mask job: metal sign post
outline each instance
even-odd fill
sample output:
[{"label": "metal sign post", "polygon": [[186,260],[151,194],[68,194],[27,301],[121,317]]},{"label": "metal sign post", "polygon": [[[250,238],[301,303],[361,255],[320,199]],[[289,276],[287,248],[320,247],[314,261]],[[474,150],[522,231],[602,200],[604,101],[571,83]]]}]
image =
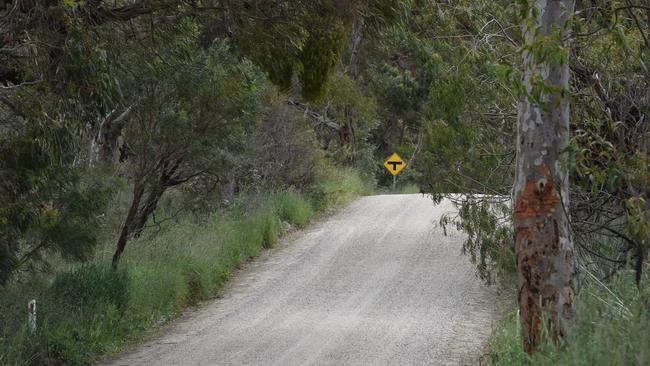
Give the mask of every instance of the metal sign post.
[{"label": "metal sign post", "polygon": [[392,192],[395,193],[396,191],[396,176],[406,167],[406,163],[395,153],[389,157],[384,163],[385,168],[393,175],[392,188]]}]

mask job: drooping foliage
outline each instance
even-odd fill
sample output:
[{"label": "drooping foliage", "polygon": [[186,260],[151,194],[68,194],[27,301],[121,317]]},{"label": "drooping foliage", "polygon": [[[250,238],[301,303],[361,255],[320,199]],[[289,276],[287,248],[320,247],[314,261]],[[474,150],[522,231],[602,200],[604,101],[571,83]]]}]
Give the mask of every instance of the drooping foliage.
[{"label": "drooping foliage", "polygon": [[134,185],[133,198],[131,209],[124,222],[116,253],[113,262],[115,266],[129,238],[134,235],[138,236],[166,190],[189,182],[199,176],[211,175],[218,179],[233,165],[233,156],[243,149],[244,138],[253,129],[261,111],[259,103],[264,86],[261,75],[249,61],[239,62],[230,54],[226,43],[214,43],[207,51],[197,51],[190,42],[175,43],[173,39],[168,39],[165,43],[167,49],[158,49],[158,56],[149,62],[142,61],[143,69],[130,70],[127,78],[133,83],[129,88],[134,106],[130,122],[122,131],[125,168]]},{"label": "drooping foliage", "polygon": [[[240,194],[263,196],[277,190],[309,192],[318,208],[342,202],[348,189],[357,193],[366,181],[387,188],[390,178],[380,163],[395,151],[409,164],[397,179],[399,185],[412,181],[437,201],[446,196],[459,206],[458,214],[441,219],[442,226],[455,225],[467,234],[463,250],[477,266],[477,275],[488,282],[509,278],[515,266],[510,197],[514,173],[516,104],[523,96],[519,53],[525,48],[542,53],[550,47],[525,45],[520,30],[522,2],[491,1],[351,0],[287,1],[280,0],[46,1],[0,0],[0,287],[29,278],[52,263],[90,260],[97,249],[109,253],[135,239],[142,245],[164,227],[161,222],[178,220],[179,212],[187,212],[199,221],[214,211],[237,205]],[[646,2],[640,1],[577,1],[570,42],[571,141],[562,158],[570,172],[572,232],[582,270],[604,280],[629,267],[640,281],[649,250],[648,144],[649,72],[649,16]],[[262,218],[259,236],[270,243],[281,222]],[[75,289],[77,277],[63,277]],[[104,272],[96,267],[76,273]]]},{"label": "drooping foliage", "polygon": [[12,131],[1,138],[2,148],[0,152],[0,194],[2,201],[0,212],[0,285],[6,283],[17,271],[25,269],[36,269],[48,263],[41,260],[48,255],[57,253],[64,258],[78,260],[89,259],[98,238],[95,229],[99,221],[97,214],[105,205],[112,189],[110,180],[105,180],[105,175],[100,171],[84,172],[77,168],[70,168],[72,156],[66,144],[70,144],[68,130],[53,121],[44,126],[32,126],[26,131]]},{"label": "drooping foliage", "polygon": [[[509,200],[513,171],[516,103],[522,95],[518,62],[522,38],[518,23],[521,15],[510,3],[469,2],[461,6],[430,4],[406,16],[411,20],[395,28],[411,37],[424,33],[418,22],[428,25],[431,33],[417,41],[417,45],[430,45],[429,58],[438,71],[428,82],[431,91],[419,99],[413,94],[393,93],[392,101],[405,100],[416,104],[402,103],[421,127],[415,130],[422,134],[421,145],[413,132],[404,134],[415,152],[416,179],[423,190],[434,194],[459,193],[471,194],[468,199],[459,201],[461,216],[444,218],[443,224],[456,223],[471,236],[464,248],[477,260],[479,276],[493,282],[495,273],[512,266],[503,264],[504,257],[514,259],[511,235],[494,234],[510,228]],[[572,229],[581,265],[605,278],[630,263],[641,274],[643,261],[647,256],[647,233],[639,223],[647,219],[647,143],[648,73],[644,66],[647,61],[648,16],[643,7],[622,2],[594,3],[577,2],[571,47],[571,142],[562,158],[571,171],[571,201]],[[395,53],[394,60],[412,75],[418,58]],[[415,85],[422,77],[400,78],[384,84],[405,89],[401,85]],[[482,218],[479,211],[494,218]],[[391,89],[375,87],[375,91]]]},{"label": "drooping foliage", "polygon": [[[365,6],[364,1],[347,1],[320,0],[297,5],[293,2],[287,1],[272,3],[262,1],[240,4],[244,8],[253,8],[253,15],[240,9],[232,10],[238,14],[228,24],[228,31],[233,33],[240,51],[256,62],[269,75],[269,79],[286,91],[291,87],[294,76],[298,76],[303,97],[308,101],[316,101],[323,98],[327,82],[337,65],[350,28],[355,19],[360,16],[359,11]],[[278,22],[277,18],[282,18],[283,22]]]},{"label": "drooping foliage", "polygon": [[49,248],[59,252],[63,257],[83,260],[93,252],[98,224],[115,183],[105,177],[114,177],[133,187],[132,213],[126,212],[119,247],[143,229],[164,193],[171,187],[197,185],[210,192],[217,185],[231,187],[241,156],[246,150],[246,139],[262,118],[262,102],[269,86],[254,64],[262,68],[272,82],[286,88],[296,76],[306,99],[320,99],[336,66],[348,30],[362,4],[351,1],[287,2],[271,3],[263,1],[240,2],[171,0],[156,2],[55,1],[51,2],[10,1],[0,3],[0,59],[0,112],[2,135],[2,208],[2,283]]}]

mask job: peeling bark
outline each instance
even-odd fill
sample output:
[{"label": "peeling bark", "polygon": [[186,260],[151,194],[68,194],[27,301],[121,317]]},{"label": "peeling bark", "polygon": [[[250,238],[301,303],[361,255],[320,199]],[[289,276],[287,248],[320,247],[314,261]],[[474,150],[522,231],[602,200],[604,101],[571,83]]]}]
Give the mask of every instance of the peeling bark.
[{"label": "peeling bark", "polygon": [[363,39],[364,21],[364,17],[360,16],[355,23],[353,28],[351,45],[350,56],[347,73],[349,77],[353,80],[357,80],[359,75],[358,65],[359,63],[359,53]]},{"label": "peeling bark", "polygon": [[[566,43],[570,27],[567,21],[571,19],[575,2],[571,0],[528,1],[528,18],[523,21],[523,30],[528,46],[523,53],[523,84],[529,96],[522,99],[518,107],[517,153],[515,182],[513,192],[515,245],[518,274],[518,293],[524,350],[529,353],[534,352],[541,340],[542,329],[545,325],[554,341],[566,334],[574,317],[574,294],[575,264],[569,217],[568,174],[560,162],[560,157],[569,140],[569,107],[567,95],[569,71]],[[567,62],[559,63],[559,57],[542,59],[543,52],[535,52],[534,48],[543,37],[551,37],[559,31],[560,36],[554,52],[565,53]],[[534,80],[542,80],[544,87],[540,93],[535,88],[541,87]],[[538,99],[533,100],[532,95],[539,95]]]},{"label": "peeling bark", "polygon": [[100,121],[97,135],[93,139],[91,143],[89,159],[89,165],[93,166],[99,161],[110,165],[113,161],[117,144],[126,120],[129,116],[133,106],[130,106],[122,111],[118,116],[115,116],[117,112],[117,109],[113,111]]},{"label": "peeling bark", "polygon": [[[363,39],[364,23],[364,16],[359,16],[354,25],[352,31],[349,63],[346,72],[348,76],[352,80],[357,80],[359,76],[359,54]],[[357,113],[350,106],[346,106],[344,111],[345,117],[342,125],[338,132],[339,134],[339,142],[342,147],[349,147],[351,155],[349,160],[353,160],[356,153],[356,129]],[[366,8],[367,4],[362,7]]]}]

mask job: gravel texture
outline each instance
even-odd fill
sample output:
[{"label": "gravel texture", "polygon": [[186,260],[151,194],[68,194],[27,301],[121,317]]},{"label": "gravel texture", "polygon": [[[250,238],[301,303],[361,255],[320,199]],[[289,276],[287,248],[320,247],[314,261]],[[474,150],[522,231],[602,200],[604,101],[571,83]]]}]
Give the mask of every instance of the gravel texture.
[{"label": "gravel texture", "polygon": [[112,361],[110,365],[471,365],[478,364],[496,314],[495,294],[476,279],[473,267],[461,252],[462,234],[451,229],[446,237],[437,223],[442,213],[454,213],[454,207],[447,201],[435,206],[430,199],[421,195],[382,195],[361,198],[324,221],[284,237],[278,246],[247,265],[237,274],[221,298],[190,311],[156,338]]}]

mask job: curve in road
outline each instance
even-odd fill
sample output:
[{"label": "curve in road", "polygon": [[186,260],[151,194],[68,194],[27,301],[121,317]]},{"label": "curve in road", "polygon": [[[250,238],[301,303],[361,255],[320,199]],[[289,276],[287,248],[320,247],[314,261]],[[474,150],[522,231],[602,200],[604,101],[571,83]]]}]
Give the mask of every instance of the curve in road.
[{"label": "curve in road", "polygon": [[430,199],[421,195],[382,195],[361,198],[325,221],[284,238],[278,248],[268,251],[238,274],[221,298],[186,315],[160,337],[113,361],[112,365],[468,365],[478,364],[478,358],[489,335],[495,314],[494,294],[476,279],[473,267],[460,251],[463,235],[453,230],[445,236],[435,224],[443,213],[453,212],[453,207],[447,200],[435,206]]}]

